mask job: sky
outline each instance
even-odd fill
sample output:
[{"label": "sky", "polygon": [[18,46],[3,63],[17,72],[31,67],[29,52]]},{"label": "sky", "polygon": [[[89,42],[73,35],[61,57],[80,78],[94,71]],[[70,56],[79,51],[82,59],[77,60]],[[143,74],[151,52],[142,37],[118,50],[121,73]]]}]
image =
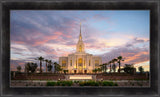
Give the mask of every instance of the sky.
[{"label": "sky", "polygon": [[[76,44],[77,44],[80,31],[80,22],[81,26],[82,38],[85,45],[85,49],[86,53],[89,53],[98,56],[102,56],[102,63],[105,63],[121,55],[124,57],[124,61],[122,63],[122,68],[126,64],[134,64],[135,67],[143,66],[145,71],[149,71],[150,63],[149,58],[150,26],[150,19],[149,14],[150,14],[149,10],[10,10],[10,35],[11,47],[10,45],[11,51],[10,66],[11,70],[16,71],[16,67],[20,65],[24,70],[24,64],[27,62],[33,62],[40,63],[34,59],[41,56],[46,59],[50,59],[54,62],[58,62],[58,58],[62,56],[66,56],[69,54],[76,52]],[[43,69],[45,70],[45,65],[43,65]]]}]

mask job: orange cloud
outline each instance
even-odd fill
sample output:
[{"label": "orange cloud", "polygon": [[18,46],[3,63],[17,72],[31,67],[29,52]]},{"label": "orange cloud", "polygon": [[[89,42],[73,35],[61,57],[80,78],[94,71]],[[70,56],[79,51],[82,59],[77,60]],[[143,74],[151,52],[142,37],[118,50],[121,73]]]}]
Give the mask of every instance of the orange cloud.
[{"label": "orange cloud", "polygon": [[125,56],[123,57],[127,56],[129,57],[126,57],[125,62],[127,62],[138,59],[141,55],[148,55],[150,53],[148,52],[140,52],[138,53],[133,56],[128,56],[130,53],[129,54],[127,53],[123,54],[125,53],[122,53],[122,56]]},{"label": "orange cloud", "polygon": [[35,42],[33,46],[35,46],[46,43],[47,42],[50,40],[53,40],[58,38],[58,36],[45,36],[47,37],[42,37],[42,40],[39,40]]}]

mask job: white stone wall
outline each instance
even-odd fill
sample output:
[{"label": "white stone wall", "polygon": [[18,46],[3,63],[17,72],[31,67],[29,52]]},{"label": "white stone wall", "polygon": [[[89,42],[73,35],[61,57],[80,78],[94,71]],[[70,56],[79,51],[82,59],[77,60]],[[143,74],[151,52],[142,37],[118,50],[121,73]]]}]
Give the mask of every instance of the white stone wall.
[{"label": "white stone wall", "polygon": [[68,70],[68,57],[59,57],[59,65],[62,66],[62,61],[65,60],[66,62],[66,67],[62,69],[67,70]]},{"label": "white stone wall", "polygon": [[[92,73],[92,70],[95,69],[95,60],[98,60],[99,61],[99,65],[102,64],[102,60],[101,57],[90,55],[92,54],[82,53],[76,53],[68,55],[68,57],[60,57],[59,59],[59,63],[62,67],[62,60],[65,60],[66,62],[66,68],[62,68],[65,69],[69,70],[69,73],[74,73],[74,70],[76,70],[78,74],[79,70],[78,67],[79,69],[78,62],[79,58],[82,58],[82,73],[84,73],[84,70],[87,70],[87,73]],[[77,69],[76,66],[76,59],[77,61]],[[72,61],[72,67],[71,64],[71,59]],[[89,59],[90,61],[90,66],[89,63]],[[84,62],[85,59],[85,64]]]}]

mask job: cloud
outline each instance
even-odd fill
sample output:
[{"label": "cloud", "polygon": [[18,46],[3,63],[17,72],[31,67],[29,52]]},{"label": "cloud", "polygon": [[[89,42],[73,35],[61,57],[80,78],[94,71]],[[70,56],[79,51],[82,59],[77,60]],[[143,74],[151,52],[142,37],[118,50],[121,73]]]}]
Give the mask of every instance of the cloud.
[{"label": "cloud", "polygon": [[17,71],[17,66],[21,66],[22,70],[21,68],[22,72],[24,70],[24,66],[25,62],[20,60],[10,60],[10,64],[11,62],[10,66],[10,70],[13,71]]},{"label": "cloud", "polygon": [[[102,57],[102,59],[104,63],[107,62],[111,61],[113,58],[117,58],[119,56],[123,56],[125,59],[125,61],[121,63],[124,64],[135,64],[140,63],[146,61],[150,60],[149,59],[149,49],[147,48],[133,47],[131,48],[127,46],[129,45],[123,45],[125,46],[120,46],[116,48],[115,48],[110,51],[106,53],[101,55]],[[142,42],[141,40],[140,42]]]},{"label": "cloud", "polygon": [[135,37],[132,41],[127,43],[126,46],[126,47],[130,47],[136,44],[147,42],[149,42],[149,39],[145,38],[139,38]]},{"label": "cloud", "polygon": [[107,14],[103,12],[96,12],[80,11],[75,13],[74,11],[18,11],[11,11],[11,33],[11,58],[12,60],[33,61],[35,57],[43,56],[48,59],[51,59],[58,62],[58,58],[61,56],[65,56],[76,51],[76,43],[77,43],[80,30],[80,22],[82,22],[82,36],[85,46],[87,53],[96,54],[101,54],[102,58],[104,63],[120,55],[126,57],[125,62],[128,63],[139,63],[143,61],[149,60],[149,39],[145,37],[139,37],[132,33],[114,30],[112,29],[116,29],[116,25],[115,21],[111,18],[110,14]]},{"label": "cloud", "polygon": [[[11,18],[11,42],[24,44],[28,45],[32,45],[35,46],[40,45],[47,42],[51,40],[64,41],[68,39],[72,38],[73,35],[72,30],[76,29],[78,29],[73,27],[78,24],[71,18],[63,16],[60,15],[61,18],[58,18],[56,14],[56,17],[55,15],[53,16],[49,14],[44,15],[43,13],[38,13],[37,11],[37,14],[30,12],[22,13],[24,12],[19,12],[19,14],[17,15],[18,12],[13,12]],[[29,14],[26,14],[27,13]]]}]

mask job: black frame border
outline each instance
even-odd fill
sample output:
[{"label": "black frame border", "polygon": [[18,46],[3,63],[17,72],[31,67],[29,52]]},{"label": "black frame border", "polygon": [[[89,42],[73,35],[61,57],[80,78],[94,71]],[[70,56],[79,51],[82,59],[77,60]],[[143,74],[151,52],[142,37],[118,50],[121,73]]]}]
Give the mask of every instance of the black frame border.
[{"label": "black frame border", "polygon": [[[158,78],[159,72],[158,74],[159,64],[159,47],[160,43],[159,43],[158,39],[160,39],[158,31],[159,27],[158,22],[159,8],[158,1],[146,2],[147,1],[135,2],[128,2],[130,1],[120,2],[121,1],[116,2],[106,1],[108,0],[92,1],[88,0],[88,1],[57,1],[56,0],[52,1],[42,1],[38,2],[38,0],[35,1],[23,2],[14,2],[2,1],[1,6],[1,21],[1,52],[1,80],[1,96],[22,95],[32,95],[53,96],[84,96],[88,95],[95,96],[125,96],[134,95],[157,96],[159,95],[158,88],[159,87],[158,82]],[[150,10],[150,65],[150,75],[151,73],[150,80],[150,87],[146,88],[131,88],[127,87],[109,88],[111,87],[105,88],[95,88],[91,87],[87,88],[80,88],[76,87],[70,88],[48,88],[44,87],[32,88],[11,88],[9,82],[10,84],[10,73],[9,75],[10,69],[10,10]]]}]

